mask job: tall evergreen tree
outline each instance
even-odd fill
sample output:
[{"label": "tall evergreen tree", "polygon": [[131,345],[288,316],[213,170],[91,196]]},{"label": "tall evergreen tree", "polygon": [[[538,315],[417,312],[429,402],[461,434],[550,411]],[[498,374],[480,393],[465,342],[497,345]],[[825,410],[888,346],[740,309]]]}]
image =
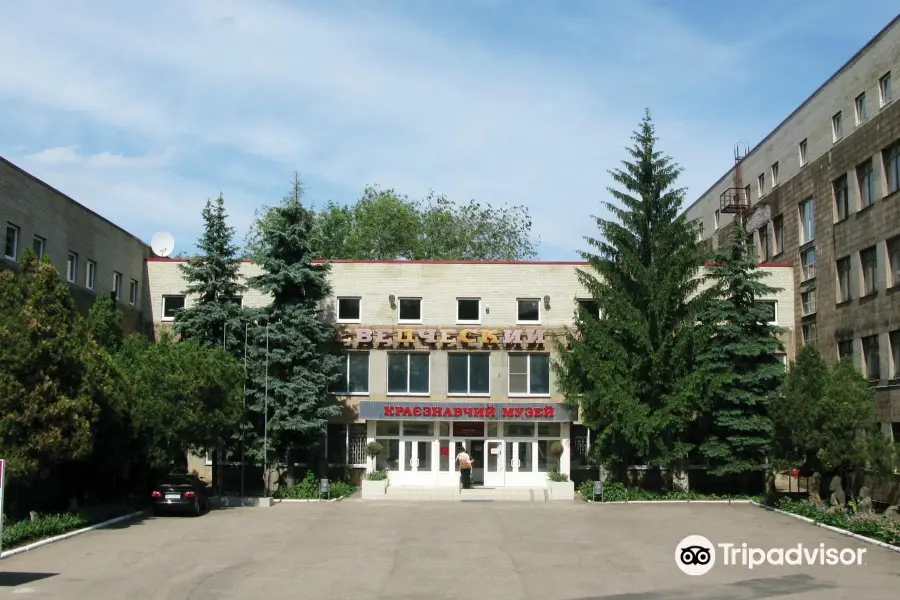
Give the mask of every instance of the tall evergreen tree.
[{"label": "tall evergreen tree", "polygon": [[715,251],[707,273],[711,293],[699,317],[703,330],[710,334],[697,361],[698,372],[703,375],[706,405],[703,421],[704,437],[699,451],[707,461],[712,475],[731,475],[764,471],[773,433],[773,426],[766,407],[780,389],[784,376],[784,365],[776,353],[784,350],[777,336],[779,328],[772,324],[774,316],[767,305],[758,301],[781,291],[763,283],[766,273],[760,270],[743,232],[743,220],[739,217],[730,231],[725,244]]},{"label": "tall evergreen tree", "polygon": [[[324,320],[322,301],[331,293],[328,278],[330,264],[313,262],[312,234],[313,214],[301,203],[302,185],[295,179],[292,191],[274,211],[272,222],[278,226],[260,228],[258,265],[264,273],[249,279],[249,286],[273,298],[271,304],[258,312],[257,325],[252,328],[253,339],[248,356],[248,409],[255,415],[251,452],[261,463],[264,429],[267,437],[268,464],[287,455],[289,450],[305,451],[316,444],[325,433],[328,419],[341,413],[341,407],[328,401],[327,390],[338,374],[339,358],[330,352],[336,332]],[[264,418],[267,404],[268,408],[267,425]]]},{"label": "tall evergreen tree", "polygon": [[693,300],[698,288],[697,274],[702,262],[697,225],[680,215],[684,190],[674,187],[681,169],[658,149],[654,128],[648,111],[633,137],[634,145],[627,150],[632,158],[610,174],[623,189],[608,189],[616,203],[602,202],[616,220],[595,217],[601,238],[587,238],[593,252],[581,252],[592,268],[578,272],[580,280],[600,307],[600,318],[581,312],[576,316],[576,331],[567,335],[568,351],[563,351],[554,366],[562,391],[579,407],[585,423],[598,430],[597,451],[604,463],[621,466],[631,463],[670,465],[685,457],[691,447],[686,433],[694,414],[695,382],[692,372],[696,334]]},{"label": "tall evergreen tree", "polygon": [[243,311],[236,300],[246,288],[240,281],[240,270],[241,260],[238,247],[234,242],[235,229],[227,224],[227,214],[221,194],[215,201],[208,200],[202,213],[204,221],[204,231],[197,243],[200,254],[179,265],[187,284],[185,292],[190,298],[188,306],[176,314],[174,326],[175,332],[183,339],[189,339],[213,346],[223,347],[236,358],[243,359],[244,337]]}]

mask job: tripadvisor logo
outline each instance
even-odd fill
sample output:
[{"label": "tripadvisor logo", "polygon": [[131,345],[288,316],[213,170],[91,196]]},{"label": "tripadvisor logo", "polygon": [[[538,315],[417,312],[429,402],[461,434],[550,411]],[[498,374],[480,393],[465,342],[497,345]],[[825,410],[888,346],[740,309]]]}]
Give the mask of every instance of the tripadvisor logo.
[{"label": "tripadvisor logo", "polygon": [[717,563],[729,567],[742,567],[750,569],[764,565],[779,566],[841,566],[862,565],[866,548],[840,548],[828,547],[822,542],[817,546],[805,546],[801,544],[787,548],[775,548],[763,549],[750,546],[746,543],[723,543],[713,544],[707,537],[696,535],[689,535],[676,545],[674,556],[676,564],[680,570],[686,574],[694,576],[704,575],[712,569]]}]

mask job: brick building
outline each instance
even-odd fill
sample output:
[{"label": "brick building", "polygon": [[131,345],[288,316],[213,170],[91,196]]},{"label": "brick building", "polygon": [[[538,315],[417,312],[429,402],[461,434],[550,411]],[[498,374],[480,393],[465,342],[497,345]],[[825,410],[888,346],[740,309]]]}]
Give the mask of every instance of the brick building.
[{"label": "brick building", "polygon": [[828,360],[850,355],[875,388],[879,422],[900,443],[900,184],[900,108],[895,80],[900,70],[900,20],[898,16],[738,163],[742,179],[738,194],[727,190],[735,187],[734,169],[728,172],[687,209],[687,216],[701,220],[706,235],[717,245],[726,235],[733,218],[724,212],[724,204],[738,198],[751,205],[751,232],[760,260],[785,262],[793,265],[794,312],[792,322],[797,344],[816,343]]}]

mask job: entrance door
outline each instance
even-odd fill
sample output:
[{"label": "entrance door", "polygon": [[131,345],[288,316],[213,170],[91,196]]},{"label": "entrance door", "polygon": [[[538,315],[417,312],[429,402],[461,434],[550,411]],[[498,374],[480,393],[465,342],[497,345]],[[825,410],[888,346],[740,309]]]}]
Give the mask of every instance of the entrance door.
[{"label": "entrance door", "polygon": [[487,440],[485,443],[485,464],[484,487],[503,487],[505,484],[505,470],[504,443],[500,440]]},{"label": "entrance door", "polygon": [[405,442],[405,453],[406,463],[404,471],[408,472],[408,483],[415,485],[433,485],[432,460],[433,443],[429,440],[410,440]]}]

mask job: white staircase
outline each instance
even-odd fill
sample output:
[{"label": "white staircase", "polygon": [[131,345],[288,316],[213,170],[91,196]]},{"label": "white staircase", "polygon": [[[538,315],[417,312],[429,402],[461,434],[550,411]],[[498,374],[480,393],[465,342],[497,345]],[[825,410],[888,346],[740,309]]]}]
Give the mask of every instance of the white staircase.
[{"label": "white staircase", "polygon": [[523,502],[544,502],[548,501],[546,488],[541,487],[529,488],[518,488],[512,487],[490,488],[479,487],[463,490],[453,487],[423,487],[401,486],[387,486],[385,500],[425,501],[500,502],[518,501]]}]

